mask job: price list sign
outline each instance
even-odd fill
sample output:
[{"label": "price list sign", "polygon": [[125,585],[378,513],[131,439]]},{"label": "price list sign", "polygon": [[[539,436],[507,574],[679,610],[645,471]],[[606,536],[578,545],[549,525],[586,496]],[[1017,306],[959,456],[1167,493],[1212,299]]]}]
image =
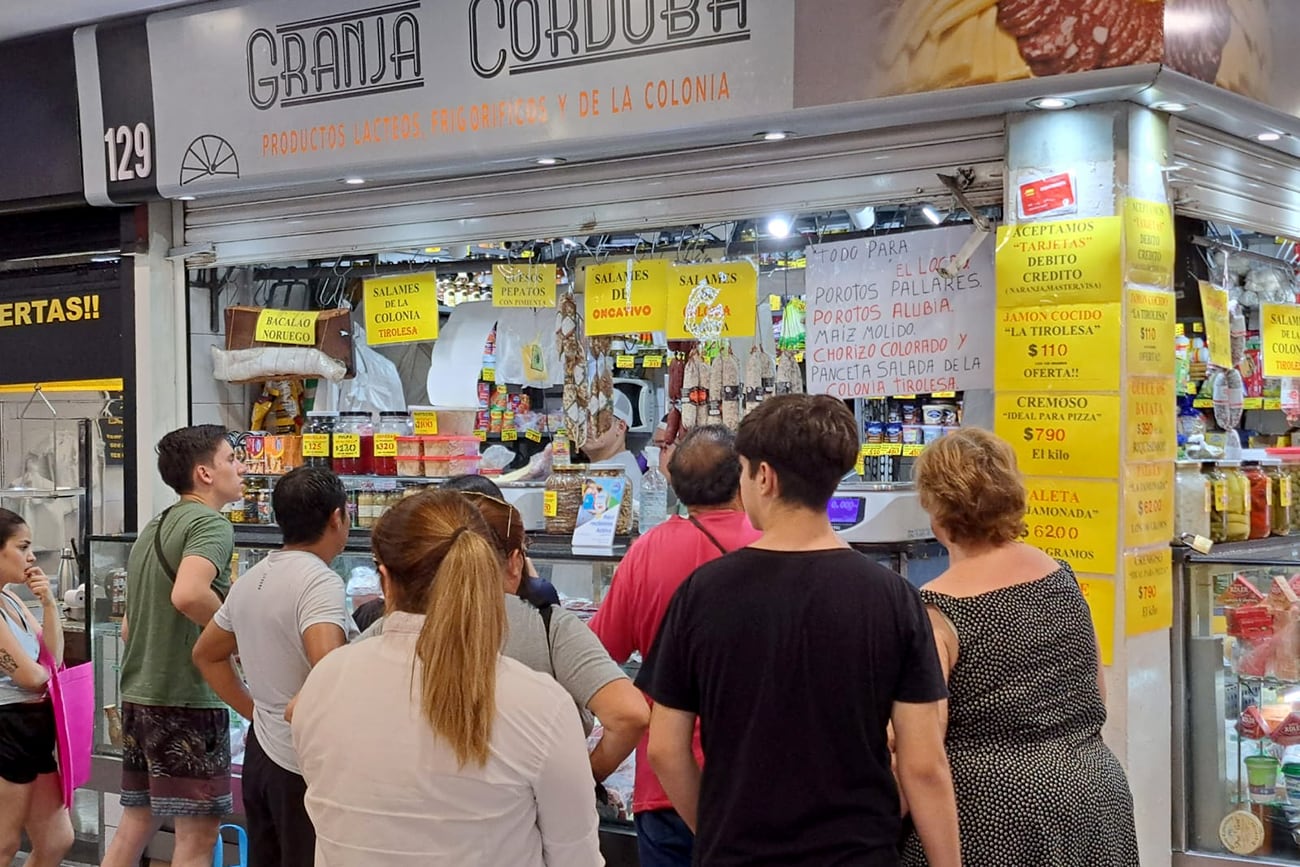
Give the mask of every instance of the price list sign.
[{"label": "price list sign", "polygon": [[1172,570],[1171,551],[1167,546],[1150,551],[1125,553],[1124,559],[1125,611],[1126,635],[1130,636],[1172,628],[1173,618]]},{"label": "price list sign", "polygon": [[1114,442],[1121,423],[1119,395],[1035,392],[1030,393],[999,393],[995,399],[995,433],[1012,444],[1016,452],[1021,470],[1028,475],[1119,479],[1119,454]]},{"label": "price list sign", "polygon": [[1034,387],[1050,390],[1079,391],[1116,391],[1119,385],[1119,368],[1116,362],[1120,353],[1122,320],[1119,303],[1002,308],[998,310],[996,340],[997,363],[995,384],[998,391]]},{"label": "price list sign", "polygon": [[1128,331],[1126,345],[1127,372],[1131,375],[1172,375],[1174,370],[1175,320],[1175,297],[1172,292],[1136,289],[1127,289],[1127,317]]},{"label": "price list sign", "polygon": [[1173,280],[1175,245],[1172,210],[1168,204],[1140,199],[1128,198],[1124,204],[1125,278],[1131,282],[1157,286],[1170,286]]},{"label": "price list sign", "polygon": [[1125,466],[1124,496],[1124,525],[1126,542],[1130,547],[1139,548],[1159,544],[1167,544],[1174,534],[1174,467],[1172,462],[1161,461],[1153,463],[1134,463]]},{"label": "price list sign", "polygon": [[1119,492],[1118,483],[1069,479],[1030,477],[1025,480],[1027,498],[1026,523],[1026,541],[1053,557],[1070,563],[1073,568],[1082,572],[1109,574],[1116,569],[1117,545],[1115,529],[1119,520]]},{"label": "price list sign", "polygon": [[1099,217],[1088,219],[1030,223],[999,227],[997,234],[997,299],[999,307],[1108,303],[1121,301],[1121,262],[1122,217]]},{"label": "price list sign", "polygon": [[1172,461],[1176,455],[1176,403],[1174,397],[1174,381],[1172,377],[1130,377],[1127,383],[1126,394],[1127,422],[1126,459],[1130,461]]}]

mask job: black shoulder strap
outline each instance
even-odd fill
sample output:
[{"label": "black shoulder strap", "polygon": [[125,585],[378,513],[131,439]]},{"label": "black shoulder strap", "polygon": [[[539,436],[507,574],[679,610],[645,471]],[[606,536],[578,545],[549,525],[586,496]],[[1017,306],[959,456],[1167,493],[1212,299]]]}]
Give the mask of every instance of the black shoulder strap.
[{"label": "black shoulder strap", "polygon": [[555,668],[553,654],[553,643],[551,633],[552,611],[553,606],[548,604],[538,609],[544,626],[548,651],[548,660],[553,678],[555,675]]},{"label": "black shoulder strap", "polygon": [[171,582],[175,583],[177,575],[176,569],[172,567],[165,555],[161,540],[162,533],[165,522],[169,514],[175,506],[173,505],[164,510],[159,517],[153,540],[154,553]]},{"label": "black shoulder strap", "polygon": [[712,535],[695,516],[690,516],[689,520],[724,556],[730,552]]}]

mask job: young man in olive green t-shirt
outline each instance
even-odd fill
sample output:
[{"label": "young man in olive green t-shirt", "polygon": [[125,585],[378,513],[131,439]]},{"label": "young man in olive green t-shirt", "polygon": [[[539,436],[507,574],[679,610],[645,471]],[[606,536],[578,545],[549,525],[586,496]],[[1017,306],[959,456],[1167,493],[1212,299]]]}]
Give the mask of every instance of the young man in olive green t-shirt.
[{"label": "young man in olive green t-shirt", "polygon": [[244,469],[220,425],[203,425],[179,429],[164,436],[157,446],[159,474],[182,498],[143,528],[130,552],[121,677],[123,732],[122,820],[102,863],[108,867],[134,867],[164,818],[174,821],[176,836],[172,867],[206,867],[210,864],[221,817],[232,810],[228,711],[191,662],[192,646],[228,591],[233,541],[232,525],[219,512],[221,505],[240,498]]}]

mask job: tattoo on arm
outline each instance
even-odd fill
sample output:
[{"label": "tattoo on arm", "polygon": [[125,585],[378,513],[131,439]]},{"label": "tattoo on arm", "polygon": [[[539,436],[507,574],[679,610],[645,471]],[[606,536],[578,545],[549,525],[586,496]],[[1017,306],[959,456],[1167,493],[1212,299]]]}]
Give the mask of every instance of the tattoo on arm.
[{"label": "tattoo on arm", "polygon": [[18,669],[18,663],[6,650],[0,650],[0,671],[9,674],[13,674]]}]

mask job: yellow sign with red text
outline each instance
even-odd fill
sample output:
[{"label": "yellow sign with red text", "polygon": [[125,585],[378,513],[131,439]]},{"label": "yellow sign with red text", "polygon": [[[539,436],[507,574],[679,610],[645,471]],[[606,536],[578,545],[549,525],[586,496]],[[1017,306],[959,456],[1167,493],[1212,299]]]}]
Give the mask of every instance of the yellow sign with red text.
[{"label": "yellow sign with red text", "polygon": [[1028,386],[1051,390],[1084,391],[1118,391],[1120,372],[1115,360],[1119,356],[1121,341],[1121,317],[1119,303],[1002,308],[997,311],[997,330],[995,334],[995,387],[999,390],[1012,390]]},{"label": "yellow sign with red text", "polygon": [[676,264],[672,268],[668,300],[667,339],[714,339],[716,335],[724,338],[752,336],[755,332],[758,278],[758,270],[750,260],[726,263]]},{"label": "yellow sign with red text", "polygon": [[1127,547],[1145,547],[1157,544],[1167,544],[1174,536],[1174,466],[1172,462],[1161,461],[1152,463],[1129,463],[1125,465],[1124,498],[1124,542]]},{"label": "yellow sign with red text", "polygon": [[364,301],[367,343],[371,345],[387,345],[434,340],[438,337],[439,311],[435,274],[418,274],[364,280]]},{"label": "yellow sign with red text", "polygon": [[1280,304],[1264,304],[1261,308],[1261,337],[1264,377],[1300,377],[1300,307]]},{"label": "yellow sign with red text", "polygon": [[1130,282],[1162,287],[1171,287],[1173,280],[1175,245],[1172,208],[1168,205],[1152,201],[1131,198],[1124,201],[1124,215],[1125,279]]},{"label": "yellow sign with red text", "polygon": [[1130,377],[1126,384],[1127,406],[1125,455],[1127,461],[1172,461],[1176,455],[1176,417],[1177,405],[1174,398],[1174,378],[1169,376],[1156,377]]},{"label": "yellow sign with red text", "polygon": [[1121,428],[1120,396],[1113,394],[1018,392],[999,392],[995,397],[995,433],[1010,443],[1016,452],[1021,470],[1027,475],[1060,476],[1082,478],[1118,479],[1119,455],[1114,443],[1115,435]]},{"label": "yellow sign with red text", "polygon": [[671,264],[665,260],[628,260],[589,266],[584,269],[584,324],[587,335],[635,334],[664,330],[667,321],[668,293]]},{"label": "yellow sign with red text", "polygon": [[1027,504],[1025,519],[1026,541],[1055,558],[1067,562],[1077,571],[1104,574],[1111,573],[1116,569],[1117,543],[1115,531],[1119,518],[1119,483],[1110,482],[1038,477],[1027,477],[1025,481]]},{"label": "yellow sign with red text", "polygon": [[1125,631],[1128,636],[1172,628],[1173,620],[1173,605],[1171,549],[1166,546],[1149,551],[1124,553],[1125,614]]},{"label": "yellow sign with red text", "polygon": [[1126,349],[1127,371],[1129,375],[1150,375],[1169,376],[1174,374],[1175,322],[1175,296],[1172,292],[1145,290],[1131,288],[1126,291],[1126,318],[1127,322]]},{"label": "yellow sign with red text", "polygon": [[996,254],[997,304],[999,308],[1028,306],[1117,302],[1121,300],[1122,275],[1120,265],[1123,218],[1115,216],[1005,225],[998,228]]}]

